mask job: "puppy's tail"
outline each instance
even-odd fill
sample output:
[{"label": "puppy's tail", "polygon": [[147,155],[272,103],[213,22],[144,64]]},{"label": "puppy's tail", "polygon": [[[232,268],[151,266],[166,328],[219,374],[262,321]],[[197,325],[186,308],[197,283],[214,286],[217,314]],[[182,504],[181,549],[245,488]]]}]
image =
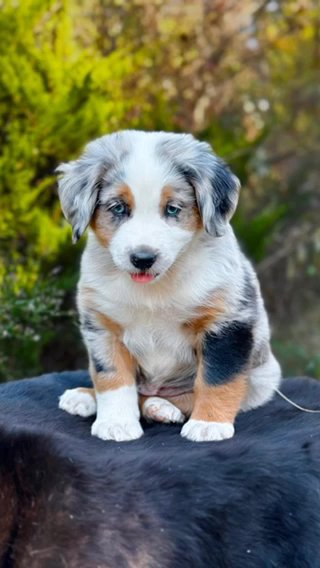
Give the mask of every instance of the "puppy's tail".
[{"label": "puppy's tail", "polygon": [[285,395],[280,390],[276,388],[275,390],[280,397],[281,397],[287,402],[296,408],[304,412],[311,413],[320,413],[320,410],[317,410],[305,408],[299,405],[290,399]]}]

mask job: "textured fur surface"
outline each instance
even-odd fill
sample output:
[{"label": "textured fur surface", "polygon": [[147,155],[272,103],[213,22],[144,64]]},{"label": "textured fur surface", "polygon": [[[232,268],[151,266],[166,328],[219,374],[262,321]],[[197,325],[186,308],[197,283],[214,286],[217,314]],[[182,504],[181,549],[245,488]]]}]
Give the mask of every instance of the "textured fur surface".
[{"label": "textured fur surface", "polygon": [[[263,407],[239,415],[236,421],[237,437],[217,444],[196,444],[179,437],[179,426],[144,423],[145,436],[136,441],[120,443],[103,441],[90,437],[91,418],[81,418],[57,410],[57,400],[65,389],[90,386],[87,372],[75,372],[48,375],[35,379],[0,385],[0,565],[6,568],[176,568],[183,566],[198,568],[320,568],[320,416],[301,412],[277,397]],[[287,379],[281,387],[286,395],[307,407],[316,408],[320,399],[320,383],[309,379]]]},{"label": "textured fur surface", "polygon": [[[124,131],[103,137],[89,144],[79,160],[60,166],[59,193],[64,213],[72,225],[76,241],[89,225],[88,242],[82,258],[78,295],[78,305],[83,337],[89,354],[90,372],[95,389],[87,406],[96,408],[97,416],[91,433],[103,439],[135,439],[143,434],[139,421],[139,392],[141,413],[151,418],[147,396],[164,397],[177,407],[174,414],[166,404],[170,417],[153,411],[153,420],[168,421],[177,416],[192,420],[182,428],[182,435],[193,440],[220,440],[233,435],[233,423],[238,411],[256,407],[270,400],[280,380],[280,368],[271,351],[269,325],[255,272],[241,251],[229,223],[238,202],[239,182],[225,163],[216,156],[208,144],[195,140],[191,135],[153,132]],[[60,407],[74,414],[82,408],[83,392],[66,393],[60,400]],[[182,407],[177,396],[190,392],[188,408],[185,398]]]}]

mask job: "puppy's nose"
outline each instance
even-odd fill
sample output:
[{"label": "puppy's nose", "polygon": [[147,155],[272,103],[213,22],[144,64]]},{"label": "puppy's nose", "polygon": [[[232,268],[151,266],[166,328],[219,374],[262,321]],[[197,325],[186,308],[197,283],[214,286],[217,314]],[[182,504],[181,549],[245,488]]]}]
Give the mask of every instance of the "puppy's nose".
[{"label": "puppy's nose", "polygon": [[150,268],[155,262],[157,258],[157,254],[151,249],[147,247],[142,247],[144,248],[136,249],[130,256],[130,260],[134,267],[142,270],[146,270]]}]

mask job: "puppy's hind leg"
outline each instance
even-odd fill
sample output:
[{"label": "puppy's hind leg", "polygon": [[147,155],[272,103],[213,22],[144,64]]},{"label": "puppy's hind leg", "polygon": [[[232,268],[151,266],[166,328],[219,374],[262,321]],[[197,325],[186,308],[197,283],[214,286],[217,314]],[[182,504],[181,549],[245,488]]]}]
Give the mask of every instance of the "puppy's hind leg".
[{"label": "puppy's hind leg", "polygon": [[96,402],[95,393],[93,388],[86,388],[78,387],[80,388],[68,389],[62,394],[59,399],[59,408],[73,415],[76,415],[84,417],[88,417],[96,414],[96,409],[97,407]]},{"label": "puppy's hind leg", "polygon": [[268,357],[258,366],[250,371],[248,385],[248,390],[245,398],[242,403],[241,408],[242,411],[246,411],[262,405],[268,402],[275,395],[275,389],[277,389],[281,381],[281,369],[278,362],[270,350]]},{"label": "puppy's hind leg", "polygon": [[173,404],[170,401],[160,397],[154,396],[148,397],[141,397],[141,401],[142,413],[145,418],[149,420],[166,423],[182,423],[185,419],[184,414]]}]

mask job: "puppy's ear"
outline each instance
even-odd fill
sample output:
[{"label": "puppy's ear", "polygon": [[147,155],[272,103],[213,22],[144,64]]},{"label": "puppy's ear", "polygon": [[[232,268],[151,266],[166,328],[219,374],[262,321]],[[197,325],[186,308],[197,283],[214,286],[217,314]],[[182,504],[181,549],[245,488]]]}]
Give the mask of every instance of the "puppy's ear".
[{"label": "puppy's ear", "polygon": [[55,172],[61,174],[58,179],[58,191],[63,213],[72,226],[73,230],[73,242],[76,243],[84,232],[90,221],[97,203],[98,194],[104,171],[104,166],[99,162],[92,160],[85,153],[80,159],[59,165]]},{"label": "puppy's ear", "polygon": [[240,184],[239,180],[232,172],[226,163],[215,155],[208,143],[198,141],[190,134],[164,134],[160,147],[160,151],[167,159],[172,160],[177,171],[194,190],[197,203],[205,230],[213,236],[221,236],[225,233],[228,222],[231,218],[237,206]]},{"label": "puppy's ear", "polygon": [[210,234],[214,236],[220,237],[224,235],[228,223],[236,209],[238,201],[240,186],[240,182],[225,162],[213,154],[209,146],[202,143],[203,147],[203,152],[200,158],[201,163],[197,165],[193,183],[195,190],[197,203],[202,219],[205,230]]}]

